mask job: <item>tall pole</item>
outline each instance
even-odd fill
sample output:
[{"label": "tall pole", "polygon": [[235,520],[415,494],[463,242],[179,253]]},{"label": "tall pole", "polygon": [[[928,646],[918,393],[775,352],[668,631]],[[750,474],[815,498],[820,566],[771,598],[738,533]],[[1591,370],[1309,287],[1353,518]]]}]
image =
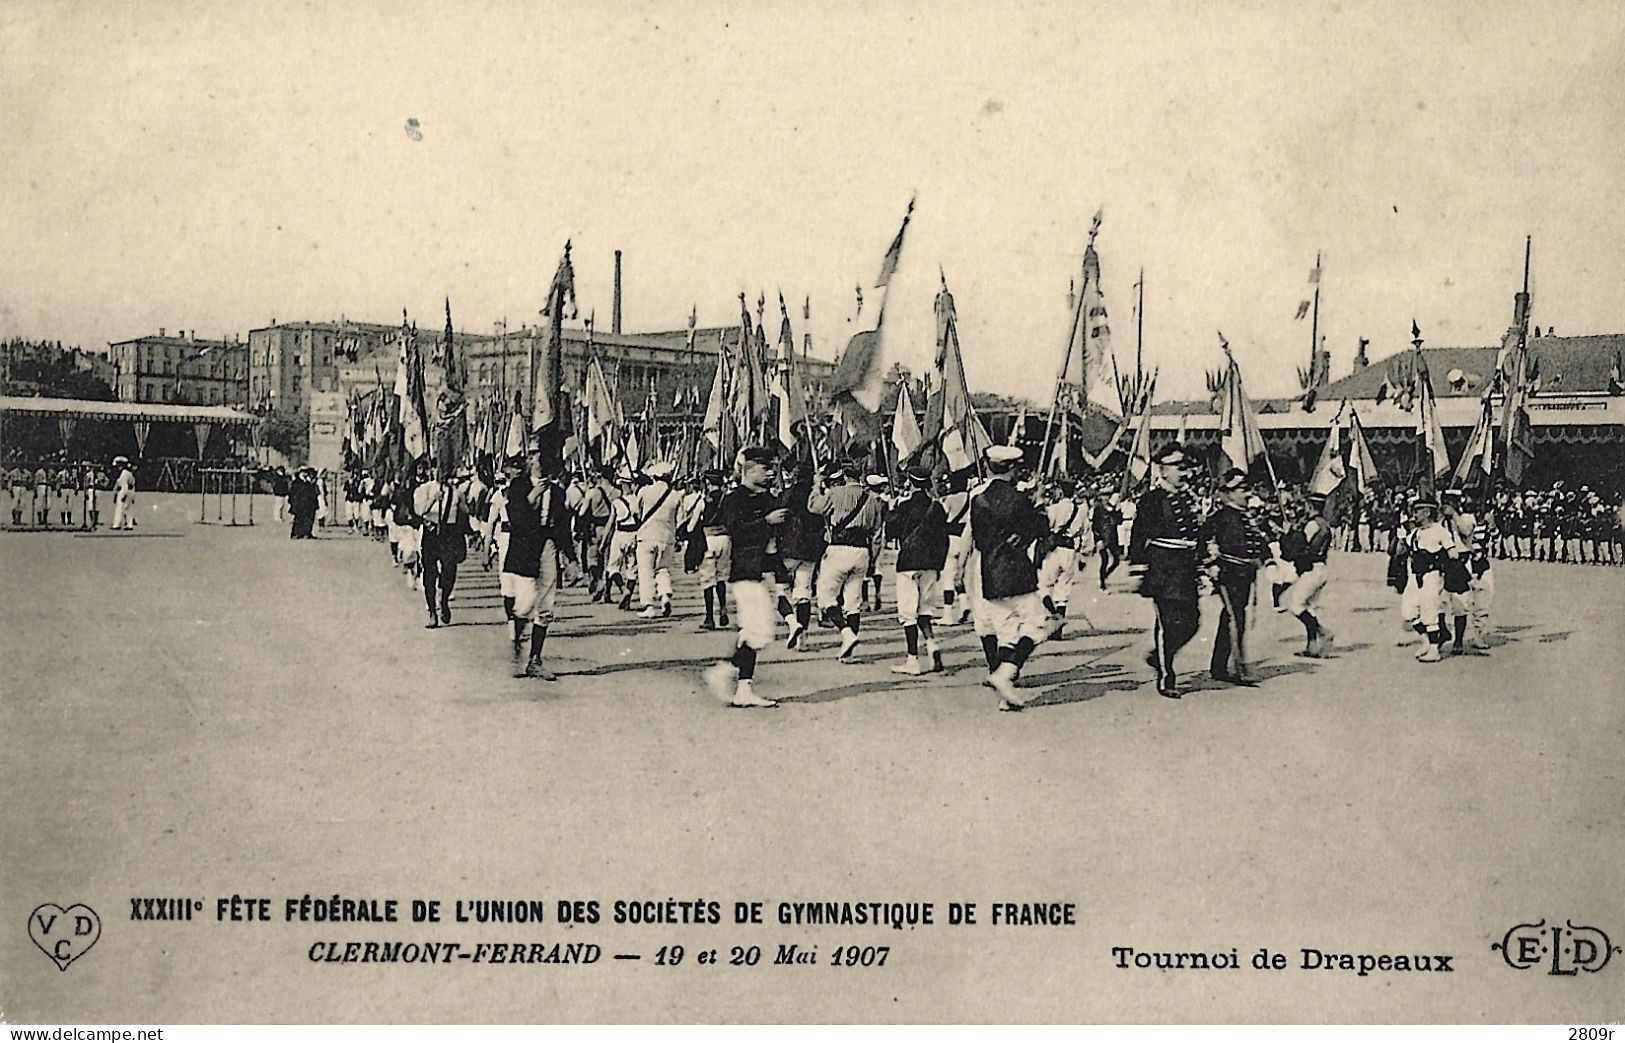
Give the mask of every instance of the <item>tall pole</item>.
[{"label": "tall pole", "polygon": [[[1088,300],[1086,279],[1076,303],[1063,357],[1055,388],[1051,409],[1047,420],[1039,473],[1041,483],[1047,476],[1049,459],[1052,451],[1056,414],[1059,408],[1066,375],[1069,369],[1073,346],[1077,339],[1077,334]],[[1083,385],[1087,389],[1087,349],[1081,352],[1081,369]],[[1092,245],[1094,234],[1093,230],[1090,235],[1090,244]]]},{"label": "tall pole", "polygon": [[1143,355],[1144,284],[1144,270],[1142,266],[1139,275],[1137,313],[1135,384],[1139,386],[1142,377]]},{"label": "tall pole", "polygon": [[1321,255],[1318,250],[1315,268],[1315,289],[1313,301],[1313,308],[1309,378],[1311,388],[1319,385],[1319,377],[1318,369],[1319,359],[1318,316],[1320,299]]}]

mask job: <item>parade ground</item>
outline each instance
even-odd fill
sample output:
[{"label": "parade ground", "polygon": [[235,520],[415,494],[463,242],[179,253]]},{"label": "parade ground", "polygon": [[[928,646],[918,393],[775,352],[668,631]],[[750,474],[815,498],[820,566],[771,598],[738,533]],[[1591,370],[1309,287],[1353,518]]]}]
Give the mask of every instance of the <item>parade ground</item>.
[{"label": "parade ground", "polygon": [[[947,630],[945,676],[894,676],[903,645],[886,576],[886,613],[866,613],[856,664],[837,665],[832,632],[815,631],[809,652],[765,651],[756,688],[783,703],[769,710],[725,709],[706,692],[700,671],[733,650],[733,632],[701,633],[696,584],[678,575],[676,617],[648,622],[566,590],[547,650],[557,683],[513,678],[495,573],[465,565],[450,627],[426,631],[424,604],[379,544],[343,532],[294,543],[262,498],[252,528],[197,524],[197,498],[140,495],[134,533],[0,533],[0,794],[7,822],[0,871],[0,1019],[16,1022],[627,1021],[1625,1021],[1624,956],[1597,973],[1513,967],[1496,946],[1519,924],[1594,926],[1625,943],[1625,687],[1621,681],[1625,569],[1498,562],[1495,618],[1501,633],[1489,652],[1416,664],[1378,555],[1334,553],[1323,618],[1337,636],[1331,659],[1300,659],[1301,626],[1262,607],[1251,645],[1261,684],[1237,689],[1205,680],[1216,606],[1204,602],[1202,634],[1181,654],[1185,698],[1158,698],[1147,665],[1149,605],[1116,581],[1105,593],[1081,575],[1067,632],[1035,654],[1022,679],[1034,700],[1024,713],[999,713],[969,627]],[[373,965],[312,960],[317,942],[431,940],[597,943],[605,956],[593,966]],[[780,924],[780,902],[935,902],[938,923],[913,930]],[[442,924],[286,922],[285,898],[390,898],[443,900]],[[92,906],[102,924],[95,949],[61,972],[21,928],[41,903]],[[1330,953],[1451,954],[1451,975],[1300,969],[1301,949]],[[613,902],[667,902],[720,902],[722,924],[614,924]],[[451,923],[453,900],[545,899],[542,924]],[[1238,971],[1122,968],[1112,950],[1239,954]],[[994,925],[991,906],[1000,902],[1074,906],[1067,926]],[[132,898],[195,898],[191,922],[137,920]],[[218,921],[217,899],[270,897],[270,923]],[[843,945],[890,947],[884,966],[829,966]],[[558,899],[599,902],[599,923],[557,924]],[[978,902],[977,925],[946,926],[948,902]],[[817,965],[772,965],[786,944],[819,951]],[[763,924],[733,924],[734,902],[763,901]],[[1288,955],[1283,971],[1252,970],[1259,948]],[[728,966],[733,946],[762,948],[758,966]],[[658,966],[658,950],[684,945],[680,966]]]}]

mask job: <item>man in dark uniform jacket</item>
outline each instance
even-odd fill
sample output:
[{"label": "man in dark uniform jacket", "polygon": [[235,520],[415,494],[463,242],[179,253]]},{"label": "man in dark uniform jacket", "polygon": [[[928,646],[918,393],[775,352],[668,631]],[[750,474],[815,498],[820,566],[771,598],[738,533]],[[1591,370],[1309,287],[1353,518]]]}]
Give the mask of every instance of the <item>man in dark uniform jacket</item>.
[{"label": "man in dark uniform jacket", "polygon": [[1216,490],[1216,498],[1220,505],[1203,525],[1200,539],[1211,548],[1209,563],[1223,605],[1211,655],[1210,672],[1214,679],[1235,684],[1249,684],[1245,653],[1249,601],[1256,581],[1258,565],[1268,555],[1268,540],[1245,511],[1248,495],[1245,472],[1233,468],[1221,480]]},{"label": "man in dark uniform jacket", "polygon": [[510,461],[507,507],[510,526],[508,547],[501,570],[511,576],[515,593],[513,651],[516,662],[524,646],[525,621],[531,622],[528,663],[516,676],[557,680],[543,665],[543,649],[554,614],[559,580],[561,555],[575,561],[570,514],[563,489],[555,480],[560,464],[533,454],[527,470],[516,460]]},{"label": "man in dark uniform jacket", "polygon": [[784,495],[783,504],[788,513],[777,539],[781,564],[788,575],[794,622],[786,647],[795,650],[804,648],[803,639],[811,625],[816,570],[825,550],[825,518],[808,510],[808,502],[813,486],[813,469],[810,461],[797,464],[793,480]]},{"label": "man in dark uniform jacket", "polygon": [[736,708],[777,706],[776,701],[756,694],[753,689],[758,653],[771,642],[774,631],[774,605],[766,577],[775,571],[774,553],[769,549],[777,529],[787,521],[789,512],[771,490],[774,454],[767,448],[750,448],[742,454],[740,485],[724,497],[719,515],[731,542],[728,582],[734,596],[740,634],[732,658],[716,663],[703,674],[707,685],[721,702]]},{"label": "man in dark uniform jacket", "polygon": [[1038,643],[1051,633],[1050,617],[1037,593],[1039,576],[1028,552],[1031,545],[1049,531],[1048,519],[1030,497],[1016,488],[1014,471],[1022,452],[1012,446],[994,446],[985,451],[992,481],[971,500],[970,524],[974,546],[981,556],[980,592],[997,647],[998,664],[989,675],[988,682],[1001,696],[999,710],[1019,711],[1026,702],[1015,689],[1020,670]]},{"label": "man in dark uniform jacket", "polygon": [[[940,651],[934,639],[933,623],[936,610],[941,601],[941,574],[948,554],[948,522],[944,507],[930,493],[931,471],[917,464],[907,469],[905,475],[910,487],[910,495],[893,506],[887,522],[889,533],[897,540],[898,552],[895,564],[898,616],[904,630],[906,653],[904,662],[892,670],[898,673],[914,675],[943,667]],[[919,659],[921,635],[925,638],[929,666],[922,668]]]},{"label": "man in dark uniform jacket", "polygon": [[1143,571],[1139,594],[1153,600],[1155,608],[1154,649],[1147,659],[1157,673],[1157,691],[1166,698],[1179,699],[1174,661],[1178,651],[1195,635],[1200,623],[1197,595],[1197,540],[1201,523],[1197,504],[1186,486],[1186,469],[1194,462],[1179,444],[1173,442],[1155,453],[1157,483],[1140,498],[1130,539],[1129,562]]}]

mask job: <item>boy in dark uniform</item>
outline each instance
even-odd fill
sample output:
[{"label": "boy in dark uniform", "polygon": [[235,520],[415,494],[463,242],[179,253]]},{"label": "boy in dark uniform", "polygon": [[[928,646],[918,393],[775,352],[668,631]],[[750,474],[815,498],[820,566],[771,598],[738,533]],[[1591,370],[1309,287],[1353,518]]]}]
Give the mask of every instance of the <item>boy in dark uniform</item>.
[{"label": "boy in dark uniform", "polygon": [[742,453],[741,484],[723,498],[720,517],[731,542],[728,582],[733,594],[740,633],[733,657],[716,663],[703,674],[706,684],[720,701],[734,708],[776,707],[777,701],[759,696],[752,690],[758,653],[771,642],[774,632],[774,602],[766,576],[776,568],[768,548],[776,528],[784,524],[790,513],[771,490],[773,452],[764,448],[751,448]]},{"label": "boy in dark uniform", "polygon": [[1050,618],[1038,594],[1038,572],[1029,555],[1030,546],[1049,531],[1048,519],[1029,496],[1016,488],[1015,470],[1022,457],[1019,447],[994,446],[985,451],[990,477],[986,487],[972,497],[970,519],[973,544],[980,557],[980,598],[996,644],[997,663],[986,682],[1000,694],[1000,711],[1018,711],[1026,704],[1015,688],[1021,669],[1037,644],[1052,633]]},{"label": "boy in dark uniform", "polygon": [[1130,539],[1128,560],[1141,571],[1140,595],[1152,599],[1155,607],[1154,648],[1146,660],[1156,670],[1158,694],[1170,699],[1180,699],[1174,662],[1178,651],[1196,634],[1200,620],[1197,596],[1197,539],[1202,521],[1194,498],[1186,486],[1187,470],[1194,462],[1177,443],[1171,443],[1154,454],[1157,483],[1140,498]]},{"label": "boy in dark uniform", "polygon": [[1250,684],[1245,657],[1248,608],[1259,565],[1268,553],[1268,541],[1246,512],[1248,493],[1245,473],[1233,468],[1221,480],[1215,492],[1219,506],[1202,527],[1201,540],[1211,546],[1210,571],[1223,605],[1213,646],[1210,670],[1213,679],[1234,684]]},{"label": "boy in dark uniform", "polygon": [[[946,562],[948,549],[947,515],[942,506],[930,493],[931,471],[917,464],[909,467],[905,474],[910,486],[910,495],[893,507],[887,522],[891,535],[897,540],[896,578],[898,617],[904,629],[906,657],[892,672],[910,675],[941,669],[942,659],[933,633],[933,619],[941,598],[941,572]],[[922,668],[919,658],[921,635],[925,638],[929,666]]]}]

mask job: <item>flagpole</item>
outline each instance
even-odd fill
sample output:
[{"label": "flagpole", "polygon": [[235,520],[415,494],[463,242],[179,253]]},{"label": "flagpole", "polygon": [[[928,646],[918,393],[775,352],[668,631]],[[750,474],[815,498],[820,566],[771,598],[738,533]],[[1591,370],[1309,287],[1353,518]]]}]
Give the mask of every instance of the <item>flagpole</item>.
[{"label": "flagpole", "polygon": [[1309,377],[1309,381],[1311,389],[1318,386],[1318,367],[1319,361],[1318,338],[1318,315],[1320,299],[1321,267],[1321,254],[1318,250],[1315,269],[1315,291],[1313,301],[1313,307]]},{"label": "flagpole", "polygon": [[[1137,386],[1141,379],[1143,351],[1144,286],[1144,270],[1142,266],[1139,276],[1138,302],[1137,307],[1136,367],[1135,372]],[[1114,370],[1115,368],[1115,354],[1114,356]]]},{"label": "flagpole", "polygon": [[[1055,415],[1059,408],[1061,394],[1082,314],[1087,307],[1087,280],[1080,290],[1069,333],[1046,427],[1043,451],[1040,460],[1040,486],[1047,475],[1055,423]],[[1082,364],[1085,368],[1083,375],[1086,387],[1087,379],[1087,351],[1084,351]],[[1091,244],[1094,236],[1091,232]]]}]

